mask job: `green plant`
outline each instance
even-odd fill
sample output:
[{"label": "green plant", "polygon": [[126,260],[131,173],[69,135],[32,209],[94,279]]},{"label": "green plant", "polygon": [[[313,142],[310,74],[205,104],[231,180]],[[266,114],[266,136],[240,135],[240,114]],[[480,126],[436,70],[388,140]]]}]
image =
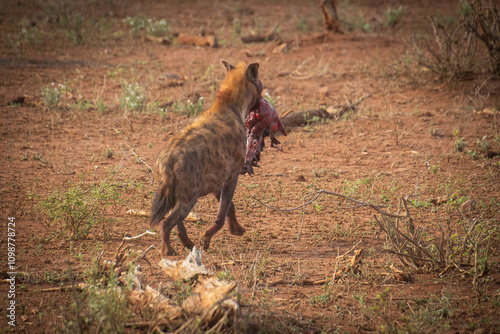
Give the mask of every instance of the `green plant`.
[{"label": "green plant", "polygon": [[153,21],[152,19],[148,19],[147,22],[146,26],[146,30],[147,34],[156,37],[163,37],[167,35],[170,31],[170,27],[165,19],[162,19],[158,21]]},{"label": "green plant", "polygon": [[104,102],[102,98],[97,98],[96,102],[95,102],[97,110],[102,114],[106,113],[108,111],[108,107],[107,106]]},{"label": "green plant", "polygon": [[227,271],[222,271],[217,273],[216,275],[219,280],[232,281],[235,279],[232,275],[230,270],[225,270]]},{"label": "green plant", "polygon": [[106,217],[107,209],[117,204],[120,194],[115,186],[105,182],[98,185],[93,185],[89,187],[84,187],[83,184],[79,184],[62,192],[56,191],[49,195],[39,203],[39,207],[44,211],[52,222],[60,224],[62,233],[67,233],[70,239],[81,239],[86,238],[97,225],[101,224],[103,234],[107,235],[109,232],[105,225],[111,220]]},{"label": "green plant", "polygon": [[75,109],[81,113],[85,112],[86,111],[91,110],[93,106],[92,105],[88,100],[82,100],[80,95],[80,97],[75,101],[76,102],[68,107],[71,109]]},{"label": "green plant", "polygon": [[190,281],[185,282],[181,280],[179,281],[175,281],[173,285],[173,289],[177,294],[173,297],[173,301],[178,305],[182,305],[185,299],[192,295],[192,291],[193,289]]},{"label": "green plant", "polygon": [[98,270],[98,261],[93,260],[93,272],[88,279],[88,287],[86,291],[88,304],[89,308],[85,317],[91,326],[96,326],[96,332],[109,333],[123,333],[125,330],[125,322],[131,317],[132,313],[127,307],[127,294],[132,290],[132,281],[134,274],[134,268],[131,266],[128,271],[126,278],[126,282],[123,287],[118,276],[114,271],[112,267],[109,271],[109,276],[103,277],[95,274]]},{"label": "green plant", "polygon": [[363,32],[370,32],[374,29],[373,28],[370,23],[366,21],[364,15],[362,11],[358,11],[358,13],[355,17],[353,22],[353,26],[354,26],[356,30],[359,30]]},{"label": "green plant", "polygon": [[84,42],[83,35],[83,29],[84,17],[82,13],[78,12],[76,8],[77,6],[76,2],[69,0],[48,0],[43,2],[43,11],[48,18],[53,22],[57,22],[59,26],[63,28],[65,36],[71,41],[76,44],[80,44]]},{"label": "green plant", "polygon": [[435,17],[430,19],[430,24],[433,30],[434,35],[431,39],[435,44],[430,43],[427,39],[421,36],[414,38],[418,63],[436,74],[442,79],[449,81],[455,81],[460,79],[474,70],[474,66],[477,62],[476,47],[476,40],[472,38],[471,33],[464,31],[461,21],[448,27],[440,24]]},{"label": "green plant", "polygon": [[309,299],[309,303],[313,306],[315,305],[324,306],[331,302],[333,298],[330,291],[329,286],[326,282],[323,286],[323,293],[319,295],[315,295]]},{"label": "green plant", "polygon": [[146,97],[145,90],[137,83],[132,84],[125,82],[122,85],[122,95],[120,99],[120,103],[121,107],[125,113],[132,112],[139,112],[143,111],[145,105]]},{"label": "green plant", "polygon": [[123,21],[132,31],[134,35],[138,35],[141,30],[145,30],[148,35],[155,37],[163,37],[168,35],[170,31],[170,27],[168,23],[165,19],[157,20],[152,19],[142,15],[137,15],[139,16],[125,18]]},{"label": "green plant", "polygon": [[103,151],[102,156],[106,158],[110,158],[109,159],[113,158],[114,154],[113,150],[109,147],[105,147],[107,148]]},{"label": "green plant", "polygon": [[32,26],[31,21],[25,18],[21,18],[21,29],[17,35],[18,36],[13,36],[13,43],[18,46],[22,49],[28,46],[38,46],[42,44],[43,40],[43,34],[41,30],[36,26]]},{"label": "green plant", "polygon": [[196,103],[192,103],[188,98],[186,105],[179,101],[175,102],[172,106],[174,112],[185,115],[190,116],[195,116],[202,112],[203,110],[204,101],[203,97],[200,97]]},{"label": "green plant", "polygon": [[309,30],[310,29],[309,24],[307,18],[303,17],[301,17],[298,21],[296,25],[297,30],[302,31],[300,32],[305,32]]},{"label": "green plant", "polygon": [[396,9],[391,9],[389,8],[385,13],[385,22],[382,24],[386,27],[392,27],[396,25],[400,22],[402,18],[405,13],[405,11],[402,5],[401,5]]},{"label": "green plant", "polygon": [[455,142],[455,150],[458,152],[463,152],[466,146],[466,142],[462,139],[464,138],[458,138]]},{"label": "green plant", "polygon": [[135,35],[138,35],[140,31],[146,28],[147,22],[147,18],[141,15],[137,15],[139,16],[131,17],[124,18],[123,21],[132,31]]},{"label": "green plant", "polygon": [[64,95],[66,90],[66,86],[64,84],[60,84],[56,85],[52,82],[50,85],[46,86],[41,90],[42,100],[44,104],[47,108],[55,108],[60,106],[61,100],[61,99]]},{"label": "green plant", "polygon": [[158,112],[160,116],[161,121],[162,120],[166,120],[167,119],[167,115],[168,109],[166,108],[158,108]]},{"label": "green plant", "polygon": [[264,97],[272,106],[276,108],[279,100],[280,99],[279,95],[276,99],[271,96],[267,91],[264,95]]},{"label": "green plant", "polygon": [[233,28],[234,32],[236,35],[240,35],[242,30],[241,20],[237,18],[234,18],[232,24],[233,22]]}]

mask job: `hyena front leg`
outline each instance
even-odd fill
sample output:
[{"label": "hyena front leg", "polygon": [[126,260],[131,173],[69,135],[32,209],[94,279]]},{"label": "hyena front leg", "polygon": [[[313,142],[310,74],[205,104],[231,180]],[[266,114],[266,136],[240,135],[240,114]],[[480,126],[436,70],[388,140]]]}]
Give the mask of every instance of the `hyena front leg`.
[{"label": "hyena front leg", "polygon": [[[171,256],[176,254],[175,250],[171,247],[170,238],[170,234],[173,227],[177,225],[181,224],[180,231],[183,229],[185,234],[185,228],[183,224],[184,219],[187,217],[193,206],[183,204],[178,202],[169,214],[161,223],[162,250],[161,251],[162,257]],[[181,242],[185,243],[185,239],[184,242],[181,238]],[[186,233],[186,238],[188,239]]]},{"label": "hyena front leg", "polygon": [[[242,236],[245,232],[245,229],[239,224],[236,217],[235,208],[233,202],[234,201],[231,201],[227,214],[227,221],[229,226],[229,230],[232,235]],[[220,203],[220,192],[215,194],[215,196]]]},{"label": "hyena front leg", "polygon": [[[211,239],[223,226],[229,210],[231,206],[233,197],[236,187],[238,176],[239,175],[235,175],[231,180],[226,183],[222,189],[219,202],[218,214],[214,223],[203,235],[202,240],[203,247],[206,251],[209,247]],[[232,207],[234,213],[234,204]]]}]

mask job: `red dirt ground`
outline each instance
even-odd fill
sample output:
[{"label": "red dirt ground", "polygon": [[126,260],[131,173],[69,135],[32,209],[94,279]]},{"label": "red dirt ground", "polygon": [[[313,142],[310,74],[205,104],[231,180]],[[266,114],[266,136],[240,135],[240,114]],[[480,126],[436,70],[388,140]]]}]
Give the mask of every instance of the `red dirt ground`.
[{"label": "red dirt ground", "polygon": [[[324,34],[320,2],[286,0],[270,1],[81,1],[72,9],[83,16],[82,43],[74,43],[70,28],[48,6],[56,1],[39,2],[3,0],[0,12],[2,44],[0,48],[1,163],[0,188],[2,220],[0,247],[2,279],[8,277],[8,217],[15,217],[16,295],[16,328],[6,323],[9,283],[2,284],[1,332],[43,333],[67,330],[67,320],[76,316],[73,292],[42,292],[48,288],[71,285],[71,272],[80,283],[99,249],[106,250],[104,258],[111,258],[125,236],[137,235],[149,228],[147,219],[126,214],[129,209],[149,210],[155,186],[145,165],[136,161],[139,155],[150,167],[165,141],[193,118],[174,111],[176,105],[202,96],[208,107],[225,72],[220,62],[259,62],[261,81],[280,114],[344,104],[370,94],[359,109],[338,120],[319,121],[288,129],[288,137],[279,136],[284,151],[265,150],[255,177],[241,176],[234,199],[240,223],[247,229],[244,237],[234,237],[225,229],[215,236],[203,259],[208,269],[238,280],[244,312],[261,314],[260,332],[451,332],[500,333],[499,201],[500,191],[500,137],[499,133],[500,79],[484,72],[462,81],[444,81],[417,63],[413,37],[418,34],[434,38],[427,16],[457,17],[456,1],[342,1],[339,8],[345,34]],[[365,202],[383,203],[385,211],[398,212],[401,196],[410,195],[409,210],[418,228],[428,231],[428,238],[440,236],[440,227],[447,227],[449,239],[464,237],[460,222],[477,222],[485,229],[477,252],[487,270],[476,276],[474,259],[459,267],[446,268],[429,264],[418,268],[404,266],[397,256],[387,253],[387,239],[376,223],[377,211],[325,194],[303,209],[284,212],[265,207],[294,208],[316,189],[338,192]],[[85,189],[107,181],[118,196],[102,213],[107,221],[99,223],[85,239],[72,240],[61,221],[52,222],[42,205],[55,191],[64,192],[79,185]],[[140,15],[157,20],[166,18],[172,32],[199,34],[202,30],[216,34],[219,48],[159,44],[148,40],[144,29],[135,34],[122,20]],[[125,113],[120,104],[124,82],[140,84],[147,96],[143,112]],[[202,198],[195,208],[203,222],[185,224],[195,243],[216,215],[216,199]],[[252,31],[267,32],[279,22],[279,39],[288,44],[285,52],[275,51],[278,41],[242,44],[236,28],[240,21],[242,36]],[[154,287],[173,283],[158,267],[159,251],[149,254],[150,266],[143,262],[142,281]],[[336,264],[343,268],[355,251],[364,248],[364,256],[358,271],[349,271],[328,284],[309,284],[334,275]],[[50,108],[44,104],[42,89],[63,83],[67,87],[59,106]],[[400,24],[384,28],[385,11],[401,4],[405,11]],[[151,245],[159,246],[159,234],[138,239],[130,244],[136,250],[144,250]],[[189,254],[173,235],[178,261]],[[147,315],[136,311],[130,321],[147,321]],[[461,203],[473,198],[476,208],[469,212]],[[455,149],[460,138],[467,144],[462,153]],[[361,32],[360,17],[373,29]],[[268,316],[284,322],[271,324],[265,321]],[[437,198],[445,198],[441,206],[430,203]],[[336,257],[350,251],[344,260]]]}]

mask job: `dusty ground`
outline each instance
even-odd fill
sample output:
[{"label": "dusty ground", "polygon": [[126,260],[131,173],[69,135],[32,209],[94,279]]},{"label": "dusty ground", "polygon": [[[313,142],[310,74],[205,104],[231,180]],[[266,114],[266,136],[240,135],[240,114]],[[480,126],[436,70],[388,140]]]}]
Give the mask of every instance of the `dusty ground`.
[{"label": "dusty ground", "polygon": [[[500,79],[482,72],[464,81],[444,82],[416,63],[412,35],[432,35],[427,15],[456,16],[457,2],[401,1],[406,13],[395,27],[383,27],[385,10],[400,6],[395,1],[352,1],[339,4],[346,34],[319,36],[323,31],[321,10],[317,2],[297,1],[83,1],[71,10],[82,15],[82,28],[61,21],[60,12],[47,7],[56,2],[2,1],[0,15],[2,42],[0,48],[1,162],[0,187],[2,222],[0,250],[2,279],[8,277],[8,217],[15,217],[16,301],[16,328],[7,325],[8,283],[2,284],[1,330],[37,333],[70,330],[69,320],[77,317],[75,301],[85,299],[85,294],[41,289],[72,285],[72,278],[82,283],[99,250],[106,250],[104,258],[112,258],[124,235],[138,235],[150,227],[146,219],[125,214],[128,209],[148,210],[155,190],[146,166],[137,157],[153,167],[155,156],[167,139],[191,120],[179,107],[202,96],[208,107],[225,72],[220,62],[259,62],[261,79],[279,113],[339,105],[371,93],[358,110],[338,120],[323,121],[289,129],[288,137],[281,136],[283,151],[265,151],[255,177],[241,176],[235,196],[236,213],[247,234],[236,238],[224,230],[213,239],[211,249],[203,254],[206,268],[238,282],[245,314],[259,314],[261,332],[466,332],[489,333],[500,332],[499,202],[500,188],[500,137],[499,133]],[[476,252],[455,267],[430,262],[417,268],[403,265],[399,258],[384,251],[389,248],[386,234],[379,229],[377,211],[334,196],[323,195],[304,209],[284,212],[265,207],[292,208],[302,204],[305,196],[318,189],[333,191],[401,213],[400,199],[408,194],[409,211],[418,230],[427,232],[425,241],[439,239],[451,242],[465,238],[462,224],[476,224],[484,233],[475,241]],[[61,220],[52,221],[48,213],[62,197],[50,203],[50,197],[80,187],[87,201],[93,185],[110,192],[93,210],[98,222],[85,238],[75,239]],[[155,20],[166,19],[172,32],[198,34],[202,30],[215,33],[219,48],[159,44],[146,39],[144,29],[136,33],[122,20],[140,15]],[[189,235],[196,241],[216,215],[216,200],[206,197],[194,208],[204,221],[187,225]],[[237,32],[241,24],[241,35],[268,31],[279,22],[279,37],[288,43],[285,52],[274,52],[276,41],[243,45]],[[120,101],[125,83],[138,83],[146,96],[143,111],[125,113]],[[142,282],[155,287],[173,284],[158,268],[159,253],[155,250],[142,265]],[[345,267],[356,250],[365,249],[361,265],[322,284],[314,284]],[[61,84],[66,85],[59,104],[48,107],[42,92]],[[159,234],[138,239],[130,244],[136,251],[159,245]],[[135,310],[127,322],[149,321],[149,314]],[[173,240],[180,260],[187,255],[174,235]],[[477,204],[471,212],[461,204],[472,199]],[[373,28],[366,32],[360,30],[360,17]],[[466,146],[462,153],[456,149],[461,137]],[[84,300],[81,314],[89,308]]]}]

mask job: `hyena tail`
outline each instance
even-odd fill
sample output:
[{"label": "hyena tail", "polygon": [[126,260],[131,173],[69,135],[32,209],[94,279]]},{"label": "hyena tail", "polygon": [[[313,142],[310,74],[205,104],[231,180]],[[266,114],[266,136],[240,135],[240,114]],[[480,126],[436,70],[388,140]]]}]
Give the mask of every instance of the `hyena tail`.
[{"label": "hyena tail", "polygon": [[151,212],[151,226],[154,226],[161,222],[167,213],[174,207],[175,203],[175,199],[173,193],[173,187],[167,182],[163,182],[158,188],[152,203]]}]

